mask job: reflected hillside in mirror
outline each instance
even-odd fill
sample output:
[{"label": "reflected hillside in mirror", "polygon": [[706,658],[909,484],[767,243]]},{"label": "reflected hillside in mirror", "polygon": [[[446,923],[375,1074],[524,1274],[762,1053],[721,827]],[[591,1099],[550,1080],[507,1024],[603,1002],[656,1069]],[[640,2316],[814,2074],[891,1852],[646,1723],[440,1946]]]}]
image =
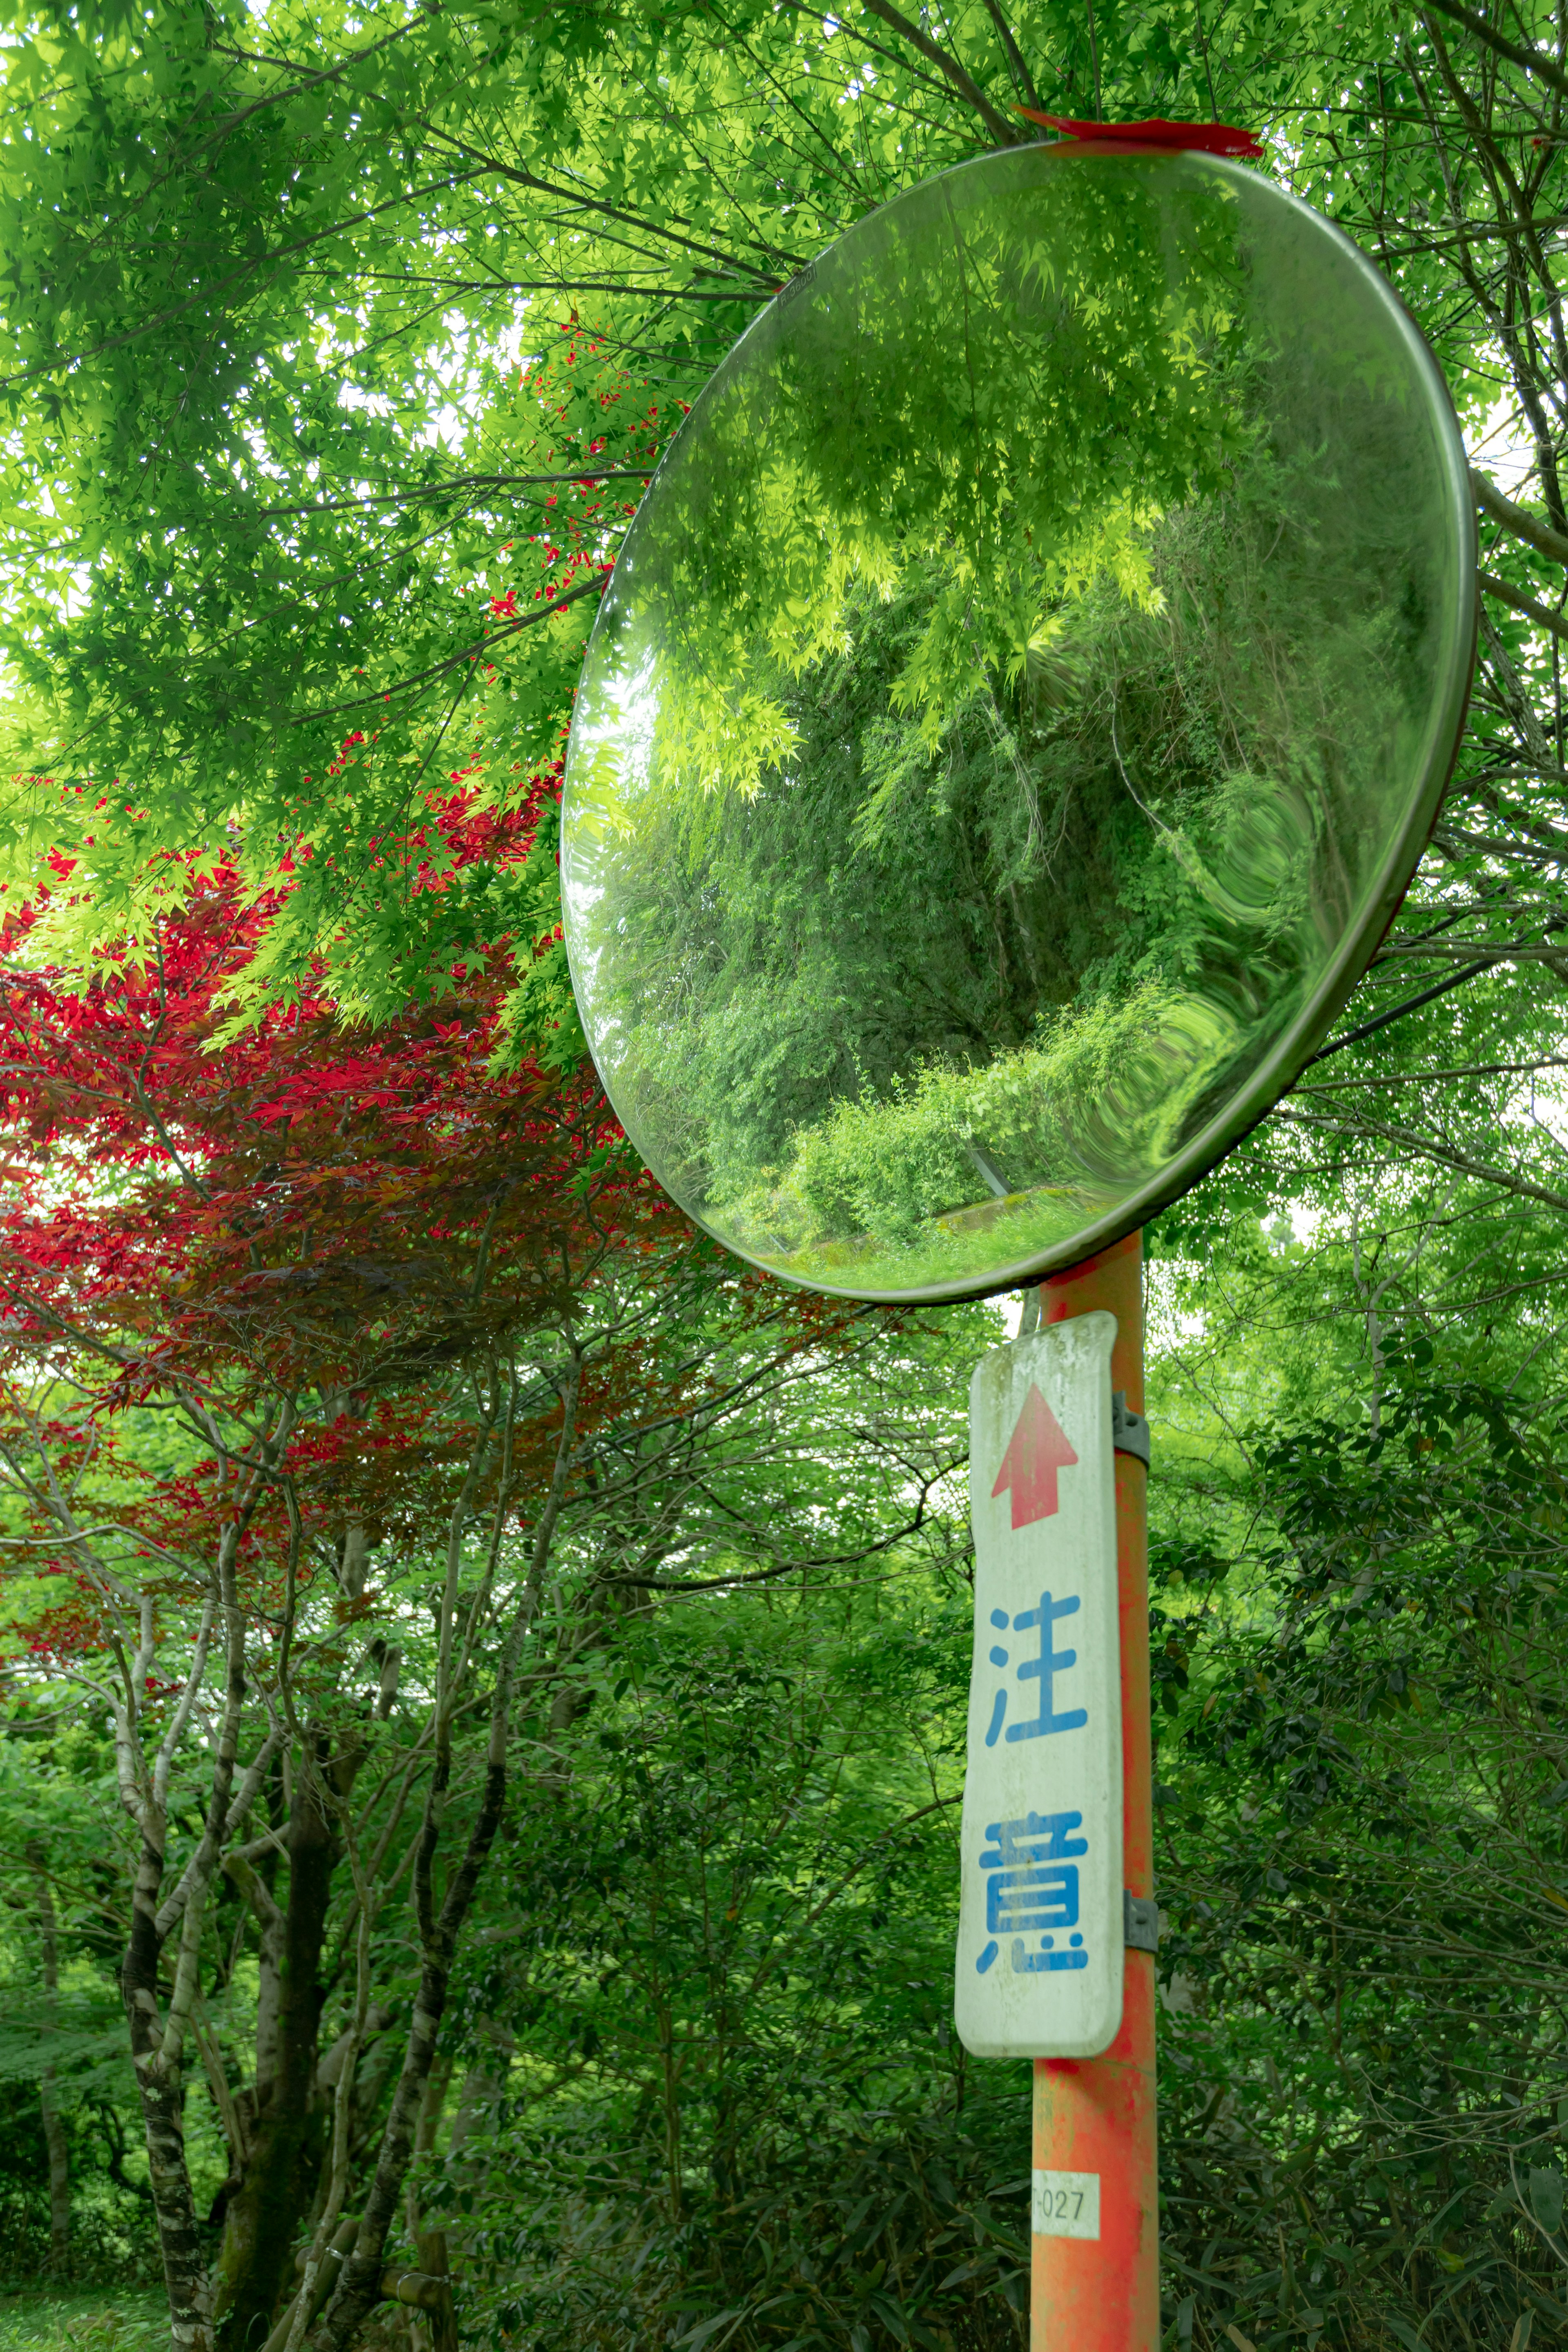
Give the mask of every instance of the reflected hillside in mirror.
[{"label": "reflected hillside in mirror", "polygon": [[1469,626],[1456,432],[1426,357],[1372,273],[1330,229],[1254,175],[1208,158],[1060,147],[1009,152],[944,176],[862,223],[776,300],[704,391],[632,527],[591,646],[569,750],[563,874],[572,969],[595,1060],[632,1139],[680,1203],[727,1244],[793,1278],[870,1296],[972,1292],[1060,1254],[1083,1229],[1168,1183],[1291,1032],[1302,1028],[1387,887],[1391,854],[1416,849],[1448,755]]}]

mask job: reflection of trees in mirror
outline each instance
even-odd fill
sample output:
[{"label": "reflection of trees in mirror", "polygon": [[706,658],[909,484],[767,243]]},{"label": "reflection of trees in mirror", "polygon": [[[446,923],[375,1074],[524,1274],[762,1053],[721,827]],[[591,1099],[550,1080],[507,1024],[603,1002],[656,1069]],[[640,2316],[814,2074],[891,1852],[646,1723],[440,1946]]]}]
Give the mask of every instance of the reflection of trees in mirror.
[{"label": "reflection of trees in mirror", "polygon": [[784,657],[754,663],[747,688],[782,713],[789,746],[749,793],[647,794],[606,907],[616,921],[626,1042],[618,1076],[677,1192],[756,1254],[831,1279],[866,1274],[866,1236],[889,1284],[941,1281],[985,1222],[988,1245],[1013,1257],[1052,1244],[1166,1163],[1274,1039],[1354,911],[1355,806],[1410,703],[1411,632],[1385,606],[1382,574],[1348,595],[1344,571],[1325,581],[1310,518],[1325,505],[1323,460],[1255,448],[1228,497],[1177,509],[1136,538],[1147,591],[1134,597],[1106,574],[1045,606],[1019,660],[976,661],[934,708],[907,684],[962,568],[952,557],[906,564],[896,587],[853,583],[841,598],[839,638],[793,677]]},{"label": "reflection of trees in mirror", "polygon": [[[666,467],[617,583],[611,618],[622,677],[650,663],[656,698],[650,789],[660,794],[729,785],[747,791],[796,739],[787,690],[842,641],[847,604],[930,565],[923,627],[905,647],[896,699],[920,713],[931,745],[970,695],[976,666],[1015,677],[1052,605],[1104,573],[1134,603],[1152,593],[1139,523],[1193,494],[1220,490],[1249,435],[1235,387],[1247,342],[1237,294],[1239,207],[1225,180],[1198,173],[1177,188],[1139,168],[1080,171],[1035,151],[1005,160],[1006,181],[959,172],[864,222],[759,321],[713,382]],[[624,793],[629,779],[595,772],[594,784]]]},{"label": "reflection of trees in mirror", "polygon": [[1332,241],[1254,184],[1186,159],[1100,159],[1084,168],[1036,150],[949,176],[863,223],[758,323],[704,395],[635,524],[596,635],[573,727],[566,867],[578,981],[599,1062],[638,1146],[685,1204],[751,1255],[806,1280],[905,1290],[1050,1251],[1150,1181],[1220,1112],[1301,1008],[1354,919],[1426,761],[1451,537],[1435,440],[1406,352]]}]

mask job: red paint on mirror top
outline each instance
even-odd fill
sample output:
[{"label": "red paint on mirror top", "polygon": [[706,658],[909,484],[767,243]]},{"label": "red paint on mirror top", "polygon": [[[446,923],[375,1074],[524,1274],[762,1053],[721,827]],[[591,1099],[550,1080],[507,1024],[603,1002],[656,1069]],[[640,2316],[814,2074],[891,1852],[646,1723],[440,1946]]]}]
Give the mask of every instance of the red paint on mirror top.
[{"label": "red paint on mirror top", "polygon": [[1019,105],[1016,110],[1030,121],[1085,142],[1132,144],[1173,151],[1194,150],[1247,160],[1261,160],[1264,151],[1254,132],[1240,127],[1213,122],[1177,122],[1156,117],[1134,122],[1108,123],[1058,117]]}]

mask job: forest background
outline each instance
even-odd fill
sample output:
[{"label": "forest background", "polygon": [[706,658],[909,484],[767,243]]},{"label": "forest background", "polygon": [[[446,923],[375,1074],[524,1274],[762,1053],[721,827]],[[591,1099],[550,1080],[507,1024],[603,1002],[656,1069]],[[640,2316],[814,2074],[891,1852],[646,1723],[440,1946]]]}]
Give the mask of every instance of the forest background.
[{"label": "forest background", "polygon": [[5,659],[5,1310],[0,2239],[15,2282],[158,2283],[176,2346],[764,2347],[1023,2344],[1028,2070],[965,2061],[947,2023],[967,1599],[962,1420],[968,1365],[1007,1326],[991,1307],[904,1317],[824,1309],[738,1272],[665,1209],[621,1142],[580,1055],[559,940],[553,839],[561,739],[597,592],[656,455],[718,356],[797,268],[899,187],[1031,131],[1016,110],[1228,119],[1263,135],[1267,171],[1336,219],[1388,275],[1437,349],[1473,455],[1486,578],[1469,725],[1454,783],[1406,908],[1329,1046],[1264,1128],[1149,1234],[1165,2323],[1172,2346],[1526,2347],[1568,2330],[1564,1370],[1564,709],[1568,17],[1541,5],[845,4],[277,5],[5,10],[0,158],[0,625]]}]

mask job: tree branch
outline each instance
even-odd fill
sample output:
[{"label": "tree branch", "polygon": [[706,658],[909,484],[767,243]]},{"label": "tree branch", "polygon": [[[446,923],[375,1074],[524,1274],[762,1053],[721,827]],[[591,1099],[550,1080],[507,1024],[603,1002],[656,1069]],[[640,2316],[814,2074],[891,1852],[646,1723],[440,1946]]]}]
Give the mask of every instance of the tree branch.
[{"label": "tree branch", "polygon": [[1282,1107],[1273,1116],[1290,1124],[1320,1129],[1331,1129],[1342,1135],[1360,1135],[1397,1145],[1485,1182],[1560,1211],[1568,1212],[1568,1196],[1482,1161],[1429,1137],[1402,1127],[1359,1119],[1352,1126],[1343,1119]]},{"label": "tree branch", "polygon": [[1568,642],[1568,617],[1551,610],[1484,570],[1477,574],[1479,588],[1563,641]]},{"label": "tree branch", "polygon": [[1477,504],[1494,522],[1551,561],[1568,567],[1568,538],[1524,509],[1504,495],[1488,478],[1471,467],[1470,479]]},{"label": "tree branch", "polygon": [[1481,45],[1542,79],[1563,95],[1568,95],[1568,75],[1554,59],[1541,50],[1522,47],[1498,31],[1488,20],[1457,0],[1428,0],[1428,5],[1465,29]]},{"label": "tree branch", "polygon": [[865,12],[876,16],[935,66],[978,114],[1000,147],[1019,143],[1021,135],[1017,126],[993,105],[961,64],[887,0],[861,0]]}]

